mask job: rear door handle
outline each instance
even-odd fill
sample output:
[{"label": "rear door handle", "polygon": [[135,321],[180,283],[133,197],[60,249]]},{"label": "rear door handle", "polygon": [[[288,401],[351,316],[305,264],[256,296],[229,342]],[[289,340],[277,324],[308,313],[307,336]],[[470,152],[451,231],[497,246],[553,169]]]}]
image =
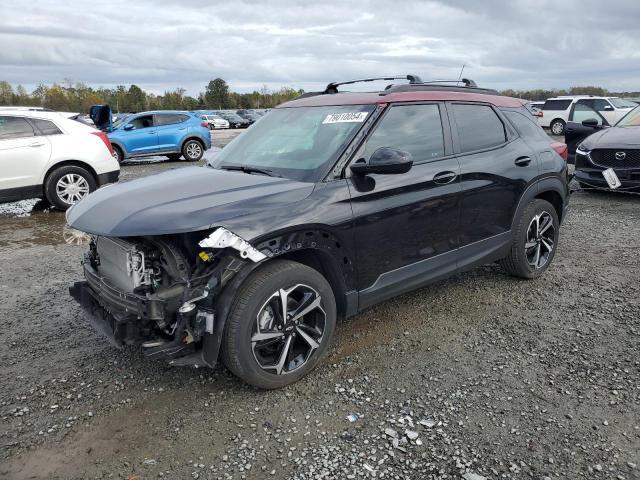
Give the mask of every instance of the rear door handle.
[{"label": "rear door handle", "polygon": [[434,175],[433,180],[435,183],[442,184],[447,184],[453,181],[457,176],[456,172],[450,171],[444,171]]},{"label": "rear door handle", "polygon": [[528,166],[531,162],[531,158],[527,156],[523,156],[517,158],[514,163],[518,166]]},{"label": "rear door handle", "polygon": [[149,132],[147,133],[149,134],[156,134],[156,131],[151,131]]}]

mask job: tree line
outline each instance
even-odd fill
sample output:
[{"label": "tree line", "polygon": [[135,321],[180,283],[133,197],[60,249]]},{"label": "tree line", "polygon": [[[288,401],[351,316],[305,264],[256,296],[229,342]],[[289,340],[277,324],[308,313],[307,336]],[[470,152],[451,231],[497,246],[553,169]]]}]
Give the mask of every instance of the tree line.
[{"label": "tree line", "polygon": [[73,84],[67,80],[64,84],[40,85],[30,93],[20,84],[14,88],[8,81],[0,81],[0,106],[34,106],[48,108],[54,110],[87,113],[92,104],[109,104],[114,112],[135,112],[167,109],[176,110],[270,108],[296,97],[305,92],[284,87],[276,91],[270,91],[266,86],[259,90],[248,93],[231,92],[225,80],[217,78],[208,83],[203,91],[197,97],[186,95],[186,90],[182,88],[166,91],[161,96],[150,93],[133,84],[128,87],[121,85],[114,88],[93,88],[82,83]]},{"label": "tree line", "polygon": [[[305,91],[284,87],[276,91],[270,91],[266,86],[250,93],[239,93],[231,91],[226,81],[219,77],[207,83],[203,92],[196,97],[186,95],[186,90],[181,88],[167,91],[160,95],[146,92],[134,83],[128,87],[121,85],[114,88],[93,88],[81,83],[74,84],[69,81],[59,84],[55,83],[50,86],[41,84],[30,93],[20,84],[14,88],[8,81],[0,81],[0,106],[35,106],[48,108],[54,110],[87,113],[91,105],[100,104],[109,104],[114,112],[137,112],[151,110],[173,109],[177,110],[271,108],[285,101],[293,99]],[[508,89],[500,92],[504,95],[536,101],[560,95],[584,95],[640,97],[640,92],[610,92],[602,87],[584,86],[565,89],[548,89],[518,90]]]}]

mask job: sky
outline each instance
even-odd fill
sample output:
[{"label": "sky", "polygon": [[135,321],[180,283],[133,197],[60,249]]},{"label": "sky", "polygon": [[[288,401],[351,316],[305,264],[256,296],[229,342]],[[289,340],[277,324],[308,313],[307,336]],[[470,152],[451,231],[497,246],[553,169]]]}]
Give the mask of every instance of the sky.
[{"label": "sky", "polygon": [[155,94],[179,87],[196,96],[212,78],[223,77],[234,91],[243,92],[285,86],[308,91],[317,90],[331,81],[377,76],[417,74],[424,79],[457,79],[464,64],[464,77],[472,78],[481,86],[500,89],[559,88],[589,85],[603,86],[613,91],[640,89],[640,0],[511,0],[373,1],[211,0],[148,0],[92,2],[77,0],[47,0],[39,2],[20,0],[0,0],[0,79],[32,89],[39,83],[81,82],[95,87],[136,84]]}]

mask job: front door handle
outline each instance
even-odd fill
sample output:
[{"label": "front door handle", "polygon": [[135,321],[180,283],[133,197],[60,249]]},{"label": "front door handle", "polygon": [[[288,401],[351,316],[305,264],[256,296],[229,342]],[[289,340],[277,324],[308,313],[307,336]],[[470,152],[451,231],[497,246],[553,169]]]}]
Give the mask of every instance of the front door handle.
[{"label": "front door handle", "polygon": [[442,184],[447,184],[452,182],[457,176],[456,172],[450,171],[444,171],[434,175],[433,180],[435,183]]},{"label": "front door handle", "polygon": [[44,146],[45,144],[41,142],[34,142],[28,145],[29,146],[34,148]]},{"label": "front door handle", "polygon": [[523,156],[517,158],[514,163],[518,166],[528,166],[531,162],[531,158],[527,156]]},{"label": "front door handle", "polygon": [[148,132],[148,134],[156,134],[156,131],[150,131],[152,132]]}]

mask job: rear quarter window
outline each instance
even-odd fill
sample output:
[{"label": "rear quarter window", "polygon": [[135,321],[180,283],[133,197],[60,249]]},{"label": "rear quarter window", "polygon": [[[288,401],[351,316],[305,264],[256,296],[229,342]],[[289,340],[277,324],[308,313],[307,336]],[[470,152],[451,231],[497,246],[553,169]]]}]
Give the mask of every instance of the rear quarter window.
[{"label": "rear quarter window", "polygon": [[547,100],[542,107],[542,110],[549,110],[562,111],[567,109],[571,104],[573,100],[567,99],[569,100]]},{"label": "rear quarter window", "polygon": [[497,146],[506,142],[506,134],[504,125],[496,113],[490,106],[484,105],[460,104],[454,104],[451,106],[457,127],[460,145],[462,153],[485,149]]},{"label": "rear quarter window", "polygon": [[504,114],[507,118],[514,126],[520,135],[525,138],[537,139],[538,140],[548,139],[548,137],[542,128],[532,119],[530,114],[523,114],[519,112],[502,110]]},{"label": "rear quarter window", "polygon": [[32,119],[33,122],[41,135],[55,135],[62,134],[61,130],[52,122],[50,121],[39,119]]}]

